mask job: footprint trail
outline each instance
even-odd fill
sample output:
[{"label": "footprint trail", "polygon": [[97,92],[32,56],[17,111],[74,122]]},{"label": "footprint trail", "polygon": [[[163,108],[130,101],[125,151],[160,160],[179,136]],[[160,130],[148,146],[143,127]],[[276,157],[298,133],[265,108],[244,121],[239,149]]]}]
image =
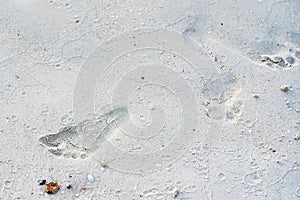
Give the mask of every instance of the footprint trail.
[{"label": "footprint trail", "polygon": [[90,153],[100,149],[102,143],[109,137],[113,137],[112,133],[117,128],[123,123],[127,121],[128,117],[128,112],[127,108],[117,108],[91,119],[80,122],[73,126],[66,126],[60,129],[58,133],[54,134],[50,134],[40,137],[39,140],[40,144],[48,149],[49,152],[58,157],[71,158],[75,159],[80,158],[84,159],[88,157]]}]

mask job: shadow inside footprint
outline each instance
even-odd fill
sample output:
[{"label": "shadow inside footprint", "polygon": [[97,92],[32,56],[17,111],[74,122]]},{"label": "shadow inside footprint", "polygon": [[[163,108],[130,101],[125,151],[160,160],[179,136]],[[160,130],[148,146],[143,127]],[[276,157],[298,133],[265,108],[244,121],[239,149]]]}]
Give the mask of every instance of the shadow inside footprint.
[{"label": "shadow inside footprint", "polygon": [[80,122],[73,126],[67,126],[60,129],[58,133],[54,134],[50,134],[40,137],[39,140],[40,144],[46,147],[50,153],[56,156],[62,156],[66,158],[72,158],[76,159],[80,157],[83,159],[87,157],[89,153],[99,149],[102,142],[106,140],[108,135],[121,125],[122,122],[125,122],[128,117],[128,113],[127,108],[117,108],[106,113],[92,119],[87,120]]}]

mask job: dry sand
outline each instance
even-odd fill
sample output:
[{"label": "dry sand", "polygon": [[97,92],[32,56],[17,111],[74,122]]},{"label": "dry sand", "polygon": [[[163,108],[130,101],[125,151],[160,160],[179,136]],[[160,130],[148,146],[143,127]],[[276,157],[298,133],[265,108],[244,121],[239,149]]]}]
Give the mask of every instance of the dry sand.
[{"label": "dry sand", "polygon": [[300,4],[299,0],[277,1],[273,0],[241,1],[194,0],[176,1],[167,0],[153,1],[129,1],[104,0],[74,1],[2,0],[0,6],[0,199],[129,199],[174,199],[191,200],[214,199],[300,199],[300,150],[299,146],[300,132]]}]

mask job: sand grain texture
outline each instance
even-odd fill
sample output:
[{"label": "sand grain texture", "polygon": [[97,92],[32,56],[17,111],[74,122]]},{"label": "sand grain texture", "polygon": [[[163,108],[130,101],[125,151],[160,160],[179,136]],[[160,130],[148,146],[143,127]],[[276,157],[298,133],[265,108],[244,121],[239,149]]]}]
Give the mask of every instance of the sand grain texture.
[{"label": "sand grain texture", "polygon": [[[15,199],[170,199],[194,200],[205,199],[300,199],[299,143],[300,125],[300,3],[296,0],[285,1],[265,0],[237,1],[195,0],[177,1],[119,1],[115,0],[63,1],[12,0],[0,2],[0,199],[6,200]],[[58,182],[59,188],[55,194],[46,194],[43,182]]]}]

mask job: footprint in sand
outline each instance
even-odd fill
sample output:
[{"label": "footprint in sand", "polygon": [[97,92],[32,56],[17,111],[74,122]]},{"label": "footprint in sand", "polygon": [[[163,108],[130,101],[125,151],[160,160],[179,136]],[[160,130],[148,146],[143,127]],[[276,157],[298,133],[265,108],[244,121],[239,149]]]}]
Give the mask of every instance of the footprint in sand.
[{"label": "footprint in sand", "polygon": [[40,137],[39,140],[40,144],[46,147],[50,153],[58,157],[71,158],[75,159],[80,158],[84,159],[89,156],[90,153],[92,153],[100,148],[102,143],[107,140],[107,136],[112,137],[111,133],[123,123],[128,120],[128,112],[127,108],[116,108],[102,115],[96,117],[92,119],[89,119],[72,126],[66,126],[60,129],[58,133],[54,134],[50,134]]},{"label": "footprint in sand", "polygon": [[277,54],[275,55],[261,55],[259,58],[260,61],[264,63],[267,67],[270,67],[276,69],[290,69],[293,67],[298,65],[300,61],[300,49],[292,48],[287,49],[289,50],[283,50]]}]

